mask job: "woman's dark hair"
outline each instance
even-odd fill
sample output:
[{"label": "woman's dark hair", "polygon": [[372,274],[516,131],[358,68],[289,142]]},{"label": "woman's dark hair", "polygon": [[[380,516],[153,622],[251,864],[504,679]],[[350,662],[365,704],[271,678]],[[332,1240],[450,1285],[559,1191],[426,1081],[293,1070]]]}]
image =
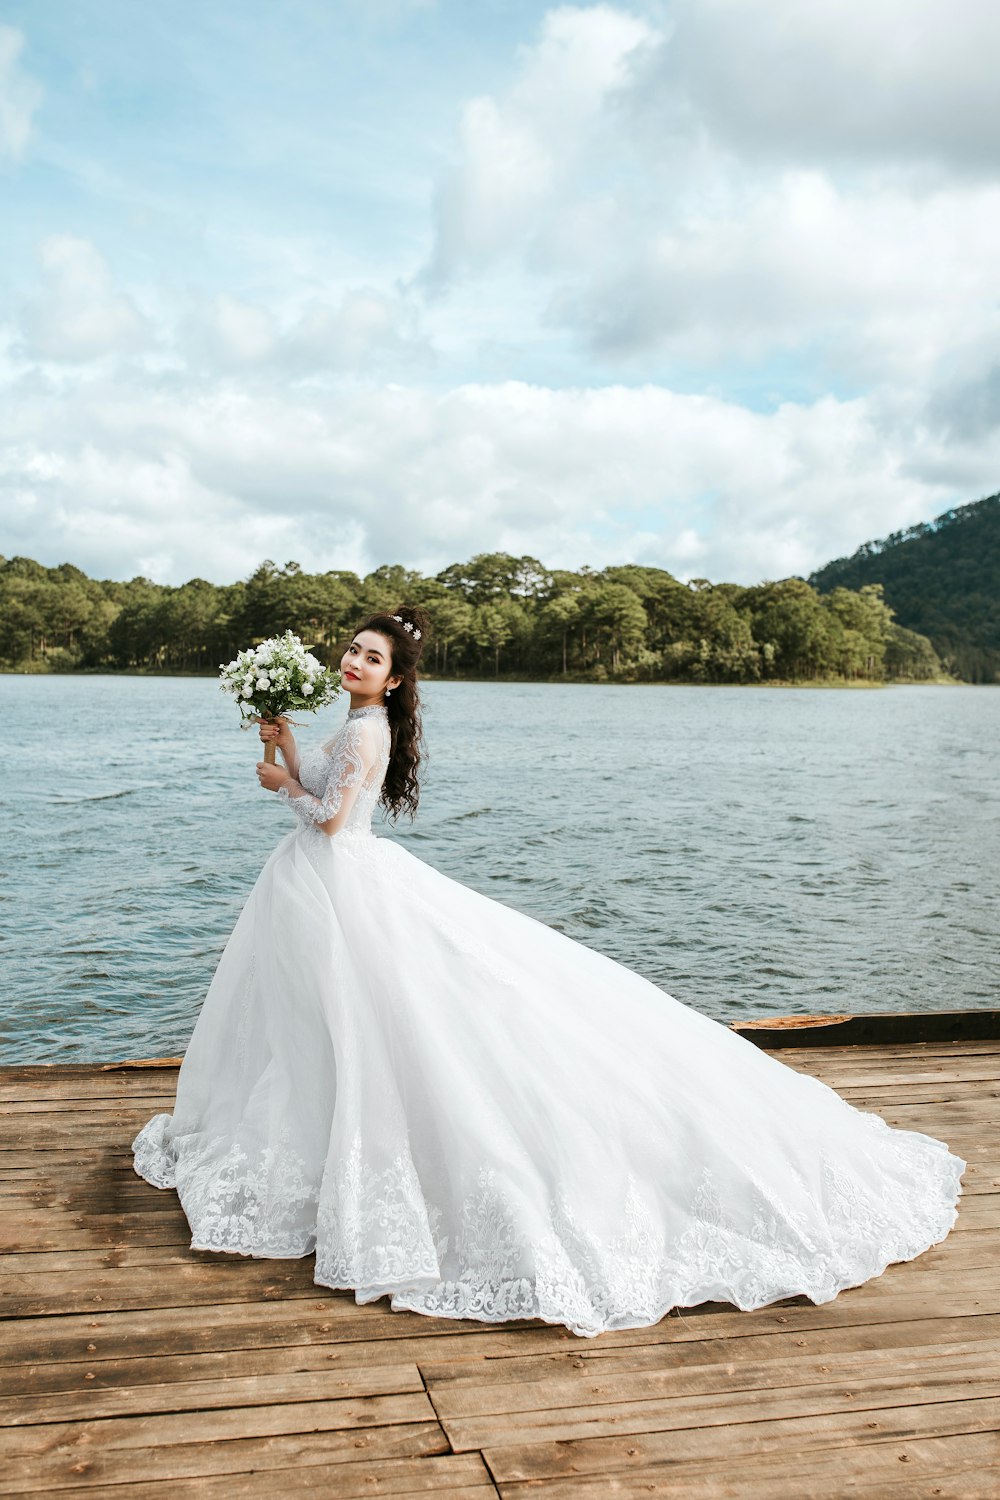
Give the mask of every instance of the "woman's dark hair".
[{"label": "woman's dark hair", "polygon": [[426,612],[418,606],[401,605],[395,611],[374,613],[356,627],[355,636],[366,630],[376,631],[388,639],[391,652],[391,675],[400,675],[402,679],[386,699],[391,736],[389,761],[379,800],[394,820],[405,810],[412,819],[419,801],[418,769],[423,754],[422,724],[417,676],[417,667],[428,639],[430,623]]}]

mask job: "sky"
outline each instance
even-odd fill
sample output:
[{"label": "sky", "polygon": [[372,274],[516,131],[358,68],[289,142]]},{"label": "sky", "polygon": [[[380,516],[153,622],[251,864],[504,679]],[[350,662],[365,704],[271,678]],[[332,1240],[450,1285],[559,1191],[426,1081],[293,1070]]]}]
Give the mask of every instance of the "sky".
[{"label": "sky", "polygon": [[430,573],[488,550],[532,555],[551,568],[637,562],[691,577],[749,583],[807,573],[865,542],[1000,489],[1000,114],[995,105],[1000,9],[993,0],[668,0],[566,5],[488,0],[176,0],[169,8],[111,0],[0,0],[0,553],[75,564],[96,578],[235,581],[267,558],[317,571],[398,563]]}]

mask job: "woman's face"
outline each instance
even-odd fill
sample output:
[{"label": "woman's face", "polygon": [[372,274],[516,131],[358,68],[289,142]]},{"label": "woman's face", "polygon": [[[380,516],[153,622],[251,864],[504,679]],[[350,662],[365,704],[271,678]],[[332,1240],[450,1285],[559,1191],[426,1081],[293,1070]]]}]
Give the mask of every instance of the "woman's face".
[{"label": "woman's face", "polygon": [[402,679],[392,672],[390,642],[385,636],[375,630],[363,630],[354,637],[342,657],[340,666],[343,682],[354,700],[363,703],[382,701],[386,687],[395,688]]}]

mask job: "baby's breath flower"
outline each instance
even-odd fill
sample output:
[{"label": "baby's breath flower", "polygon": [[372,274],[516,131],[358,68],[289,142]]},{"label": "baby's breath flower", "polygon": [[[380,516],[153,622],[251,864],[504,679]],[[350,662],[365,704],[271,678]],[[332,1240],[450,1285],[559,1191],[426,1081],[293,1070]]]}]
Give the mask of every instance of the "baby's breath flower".
[{"label": "baby's breath flower", "polygon": [[220,665],[220,690],[232,695],[238,702],[244,720],[270,719],[306,708],[313,711],[332,701],[342,691],[339,672],[327,670],[312,652],[307,652],[301,640],[289,629],[282,634],[269,638],[239,652],[232,662]]}]

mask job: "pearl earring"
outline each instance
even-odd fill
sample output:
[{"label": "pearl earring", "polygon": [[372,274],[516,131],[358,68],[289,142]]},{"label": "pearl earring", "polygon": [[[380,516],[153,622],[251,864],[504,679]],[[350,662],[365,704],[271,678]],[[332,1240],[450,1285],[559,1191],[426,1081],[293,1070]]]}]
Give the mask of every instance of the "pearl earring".
[{"label": "pearl earring", "polygon": [[385,696],[387,697],[391,694],[392,690],[392,689],[387,687],[385,691]]}]

